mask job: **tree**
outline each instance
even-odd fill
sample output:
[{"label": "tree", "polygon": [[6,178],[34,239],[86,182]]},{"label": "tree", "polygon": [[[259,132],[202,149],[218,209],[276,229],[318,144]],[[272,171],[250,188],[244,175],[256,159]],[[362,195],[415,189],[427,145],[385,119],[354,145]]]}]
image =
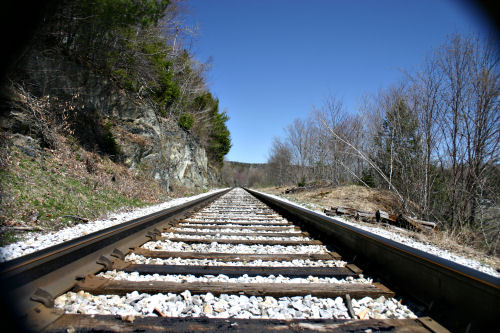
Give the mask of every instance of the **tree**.
[{"label": "tree", "polygon": [[419,126],[421,130],[423,155],[423,182],[421,187],[420,200],[420,204],[423,214],[427,219],[431,217],[436,218],[433,213],[434,210],[432,206],[435,201],[431,200],[434,189],[434,182],[438,176],[436,170],[435,163],[437,160],[437,144],[441,138],[439,136],[438,122],[442,105],[440,97],[440,93],[443,85],[443,76],[436,63],[433,59],[427,59],[423,67],[413,75],[408,75],[411,83],[410,92],[410,98],[414,99],[415,110],[419,119]]},{"label": "tree", "polygon": [[475,223],[478,205],[484,193],[481,188],[485,178],[485,171],[488,165],[496,165],[498,161],[498,154],[500,119],[499,100],[500,92],[498,62],[499,63],[498,47],[490,41],[480,39],[476,36],[469,36],[463,37],[456,35],[449,38],[447,43],[437,50],[434,60],[442,73],[444,86],[441,90],[442,108],[440,127],[443,139],[439,148],[442,167],[450,170],[450,175],[448,183],[449,212],[452,224],[462,226],[466,224],[472,227]]},{"label": "tree", "polygon": [[292,163],[298,166],[298,172],[295,176],[295,182],[302,181],[308,176],[307,167],[309,166],[307,162],[310,160],[312,142],[312,128],[310,122],[299,119],[295,119],[291,124],[287,126],[285,130],[292,155]]},{"label": "tree", "polygon": [[292,153],[290,147],[279,139],[275,137],[273,140],[270,151],[267,163],[268,167],[269,183],[281,186],[289,183],[292,181],[291,176],[291,170]]},{"label": "tree", "polygon": [[212,115],[211,124],[211,128],[209,137],[208,148],[208,153],[212,160],[216,163],[222,165],[223,161],[223,157],[230,151],[231,145],[230,133],[225,123],[229,120],[229,117],[225,111],[220,113],[218,110],[215,110]]},{"label": "tree", "polygon": [[279,147],[290,147],[292,168],[296,164],[301,173],[317,180],[327,180],[335,185],[356,181],[372,186],[387,187],[396,194],[407,213],[436,221],[454,235],[463,235],[461,241],[470,242],[481,237],[492,253],[498,252],[500,243],[500,221],[493,212],[500,202],[500,169],[499,165],[500,127],[500,80],[498,43],[475,36],[454,35],[448,38],[447,42],[433,52],[419,70],[409,74],[397,84],[363,100],[360,114],[348,114],[339,99],[330,98],[306,120],[296,120],[287,127],[284,141],[274,140],[269,161],[276,173]]},{"label": "tree", "polygon": [[324,171],[324,175],[322,179],[328,180],[334,184],[339,185],[355,180],[363,183],[360,177],[363,171],[363,166],[367,158],[361,151],[361,147],[365,136],[360,116],[348,114],[344,108],[342,101],[334,97],[330,97],[320,109],[314,109],[312,113],[316,126],[318,152],[321,159],[316,163],[320,165]]},{"label": "tree", "polygon": [[394,187],[404,191],[404,199],[413,198],[417,192],[416,187],[420,180],[420,166],[422,159],[421,137],[419,131],[419,125],[417,115],[409,107],[404,96],[399,95],[397,91],[393,91],[387,98],[388,102],[386,113],[377,135],[374,139],[376,148],[375,157],[376,161],[383,172],[389,179],[389,188]]}]

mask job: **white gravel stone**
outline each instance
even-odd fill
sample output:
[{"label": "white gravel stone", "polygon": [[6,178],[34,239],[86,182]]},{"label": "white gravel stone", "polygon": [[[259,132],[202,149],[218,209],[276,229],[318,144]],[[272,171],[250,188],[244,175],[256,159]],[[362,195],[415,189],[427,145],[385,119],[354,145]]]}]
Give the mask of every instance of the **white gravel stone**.
[{"label": "white gravel stone", "polygon": [[253,245],[231,244],[220,244],[216,242],[212,242],[211,244],[201,244],[199,243],[189,244],[182,242],[173,242],[169,240],[163,241],[155,241],[146,243],[141,247],[149,250],[170,251],[178,251],[199,252],[206,253],[210,252],[223,253],[243,253],[266,254],[278,254],[283,253],[287,254],[300,253],[306,254],[317,253],[327,253],[328,251],[324,245],[296,245],[292,246],[272,245]]},{"label": "white gravel stone", "polygon": [[[168,316],[183,317],[238,318],[263,318],[279,319],[318,318],[329,319],[333,318],[344,319],[350,318],[346,306],[340,297],[334,299],[313,297],[309,295],[305,296],[275,298],[270,296],[262,297],[223,294],[217,297],[210,293],[199,295],[192,295],[186,291],[180,295],[171,293],[150,295],[133,292],[121,297],[114,295],[101,295],[97,296],[84,292],[75,293],[70,292],[55,299],[55,307],[69,313],[94,314],[98,313],[141,316],[158,316],[157,310]],[[360,315],[364,315],[364,319],[373,318],[416,318],[414,313],[395,299],[388,299],[381,303],[372,300],[354,308],[354,312]],[[389,310],[388,304],[392,305],[393,310]]]},{"label": "white gravel stone", "polygon": [[[372,226],[367,226],[352,222],[340,217],[335,217],[335,219],[352,226],[371,232],[380,236],[394,241],[423,251],[437,256],[457,263],[480,271],[487,274],[500,278],[500,272],[498,272],[492,267],[486,264],[473,259],[463,257],[449,251],[428,243],[424,243],[414,240],[399,233],[386,230],[380,227]],[[300,204],[279,196],[263,193],[267,195],[294,205],[300,206],[303,208],[310,209]],[[318,207],[314,207],[315,212],[327,216]]]},{"label": "white gravel stone", "polygon": [[195,265],[218,266],[258,266],[281,267],[293,266],[296,267],[344,267],[347,263],[341,260],[322,260],[296,259],[289,261],[266,261],[262,260],[244,261],[221,261],[210,259],[192,259],[170,258],[166,259],[160,258],[155,258],[147,257],[133,253],[126,256],[125,260],[129,261],[135,264],[146,264],[169,265]]},{"label": "white gravel stone", "polygon": [[352,284],[356,283],[368,284],[373,282],[373,279],[348,277],[345,279],[338,279],[331,277],[323,277],[319,278],[310,276],[309,278],[293,278],[280,275],[276,276],[272,275],[266,276],[254,276],[250,277],[246,274],[236,278],[231,278],[222,274],[216,276],[212,275],[196,276],[188,274],[187,275],[175,274],[164,275],[154,274],[146,274],[142,275],[136,272],[129,273],[114,270],[98,274],[98,276],[105,278],[117,280],[136,281],[147,281],[184,282],[216,282],[239,283],[302,283],[306,284],[315,283]]},{"label": "white gravel stone", "polygon": [[186,202],[225,190],[223,189],[217,189],[208,192],[193,196],[169,200],[163,203],[142,208],[121,212],[111,214],[105,219],[81,224],[68,228],[57,231],[46,233],[29,233],[24,236],[25,240],[14,243],[0,248],[0,262],[4,262],[66,241],[79,237],[122,223],[175,206],[180,205]]}]

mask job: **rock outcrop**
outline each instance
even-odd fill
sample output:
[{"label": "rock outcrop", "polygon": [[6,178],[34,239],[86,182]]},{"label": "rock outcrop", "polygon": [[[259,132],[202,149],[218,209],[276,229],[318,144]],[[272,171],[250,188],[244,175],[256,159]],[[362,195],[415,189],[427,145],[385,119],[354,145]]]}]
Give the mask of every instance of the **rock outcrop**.
[{"label": "rock outcrop", "polygon": [[[109,155],[132,168],[141,168],[150,172],[151,176],[161,181],[164,186],[173,187],[178,185],[190,188],[206,188],[217,183],[219,178],[218,171],[210,166],[205,150],[190,133],[182,129],[174,122],[159,116],[157,111],[137,94],[133,96],[117,86],[113,81],[102,75],[91,70],[88,66],[69,61],[60,56],[33,54],[25,59],[22,67],[24,72],[18,74],[16,79],[29,89],[29,93],[38,98],[50,96],[57,97],[59,108],[67,108],[62,114],[67,118],[74,136],[83,146]],[[9,107],[5,108],[0,116],[0,126],[7,131],[35,137],[40,135],[29,108],[14,107],[7,103]]]}]

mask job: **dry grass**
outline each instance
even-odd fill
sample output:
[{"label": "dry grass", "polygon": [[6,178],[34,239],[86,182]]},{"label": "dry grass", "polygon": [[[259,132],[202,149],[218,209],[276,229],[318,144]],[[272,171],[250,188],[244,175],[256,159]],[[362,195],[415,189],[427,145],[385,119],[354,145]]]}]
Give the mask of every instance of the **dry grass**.
[{"label": "dry grass", "polygon": [[[379,209],[395,214],[399,208],[398,201],[395,195],[389,191],[373,189],[355,185],[347,185],[349,186],[331,187],[327,187],[304,191],[286,195],[285,197],[290,196],[296,200],[315,204],[324,208],[328,208],[335,206],[349,207],[364,211],[375,211]],[[282,194],[287,187],[271,187],[262,189],[264,191],[275,195]]]},{"label": "dry grass", "polygon": [[[290,187],[273,187],[261,188],[258,190],[268,193],[281,196],[289,200],[303,205],[314,204],[316,209],[321,210],[337,206],[354,208],[358,210],[369,211],[383,210],[393,214],[398,214],[400,206],[395,195],[386,190],[373,189],[355,185],[350,185],[346,186],[318,188],[291,194],[283,194],[285,189]],[[500,258],[497,256],[489,256],[484,248],[477,246],[473,247],[469,245],[465,245],[464,239],[470,239],[469,230],[463,230],[459,232],[452,232],[448,230],[441,231],[437,230],[431,233],[422,233],[403,230],[385,226],[379,226],[382,228],[389,228],[390,231],[402,233],[406,236],[424,243],[429,243],[438,247],[468,258],[474,259],[487,264],[500,271]],[[350,219],[350,221],[365,225],[374,226],[374,225]]]},{"label": "dry grass", "polygon": [[19,229],[46,230],[56,230],[77,223],[81,223],[82,219],[65,217],[69,215],[89,220],[101,217],[110,211],[126,208],[139,207],[165,201],[169,198],[193,194],[193,191],[178,187],[175,192],[166,193],[157,181],[153,180],[146,169],[132,170],[121,164],[115,163],[108,158],[82,149],[74,140],[58,136],[58,148],[54,150],[44,149],[27,154],[25,150],[11,144],[4,147],[7,157],[4,161],[5,166],[0,169],[1,201],[0,217],[1,243],[6,244],[17,240],[22,234]]}]

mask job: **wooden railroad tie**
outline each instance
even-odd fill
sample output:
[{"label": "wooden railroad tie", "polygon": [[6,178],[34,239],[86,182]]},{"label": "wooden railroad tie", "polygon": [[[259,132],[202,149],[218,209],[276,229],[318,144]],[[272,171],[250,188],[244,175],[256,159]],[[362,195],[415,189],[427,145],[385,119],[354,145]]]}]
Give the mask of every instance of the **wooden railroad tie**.
[{"label": "wooden railroad tie", "polygon": [[382,210],[378,210],[375,212],[360,211],[352,208],[342,207],[331,207],[331,209],[324,209],[323,212],[329,216],[351,216],[363,221],[373,223],[378,222],[382,222],[400,226],[409,229],[413,229],[419,231],[428,231],[432,230],[436,227],[436,223],[417,219],[402,214],[396,215],[389,214],[389,213]]},{"label": "wooden railroad tie", "polygon": [[254,222],[236,221],[222,221],[218,219],[219,220],[209,221],[182,221],[179,223],[183,225],[198,224],[207,224],[226,225],[230,224],[243,225],[267,226],[292,226],[294,225],[288,222],[282,223],[284,222],[269,222],[258,220],[252,221]]},{"label": "wooden railroad tie", "polygon": [[356,277],[362,272],[357,267],[351,268],[350,266],[342,267],[280,267],[258,266],[219,266],[197,265],[185,266],[187,265],[166,265],[144,264],[134,264],[116,259],[113,264],[112,269],[120,270],[126,272],[137,272],[140,274],[156,274],[165,275],[170,274],[193,275],[197,276],[210,275],[216,276],[220,274],[232,277],[237,277],[245,274],[249,276],[267,276],[272,275],[276,276],[280,275],[290,277],[306,277],[310,276],[319,277],[327,277],[344,278],[349,276]]},{"label": "wooden railroad tie", "polygon": [[247,232],[249,233],[241,232],[236,232],[202,231],[192,231],[172,230],[168,230],[165,232],[170,232],[185,235],[197,235],[201,236],[205,235],[216,236],[220,235],[229,236],[251,236],[274,237],[309,237],[309,234],[305,232],[297,233],[285,232],[279,233],[281,232],[272,232],[274,233],[268,232]]},{"label": "wooden railroad tie", "polygon": [[272,226],[265,226],[259,225],[255,226],[251,225],[231,226],[225,225],[215,225],[193,226],[190,224],[178,224],[174,227],[185,228],[210,229],[227,229],[231,230],[235,229],[239,229],[262,230],[270,231],[289,230],[291,229],[296,230],[302,230],[298,227],[290,225]]},{"label": "wooden railroad tie", "polygon": [[381,296],[388,297],[394,297],[395,293],[380,283],[367,284],[355,283],[336,284],[332,283],[241,283],[219,282],[178,282],[156,281],[137,281],[115,280],[89,275],[84,280],[77,283],[73,291],[78,291],[82,290],[90,293],[94,295],[105,294],[125,295],[134,291],[151,294],[160,293],[175,293],[179,294],[187,290],[194,294],[199,294],[212,293],[213,295],[230,294],[238,294],[242,293],[249,296],[271,296],[275,297],[296,296],[303,296],[310,295],[316,297],[334,298],[339,297],[343,297],[347,294],[354,298],[361,298],[366,297],[377,298]]},{"label": "wooden railroad tie", "polygon": [[234,220],[255,221],[282,221],[283,219],[282,217],[278,216],[271,217],[267,216],[256,217],[240,216],[227,217],[218,215],[213,215],[215,216],[192,217],[188,217],[182,221],[212,220]]},{"label": "wooden railroad tie", "polygon": [[44,329],[44,333],[59,332],[66,332],[69,326],[78,331],[91,328],[97,331],[114,331],[121,332],[136,331],[159,332],[192,332],[196,331],[211,332],[324,332],[342,333],[347,332],[389,332],[440,333],[449,332],[429,317],[424,317],[416,319],[377,319],[363,320],[341,319],[296,319],[290,320],[268,319],[258,319],[212,318],[208,319],[201,317],[196,318],[148,317],[121,316],[111,315],[96,315],[64,314]]}]

